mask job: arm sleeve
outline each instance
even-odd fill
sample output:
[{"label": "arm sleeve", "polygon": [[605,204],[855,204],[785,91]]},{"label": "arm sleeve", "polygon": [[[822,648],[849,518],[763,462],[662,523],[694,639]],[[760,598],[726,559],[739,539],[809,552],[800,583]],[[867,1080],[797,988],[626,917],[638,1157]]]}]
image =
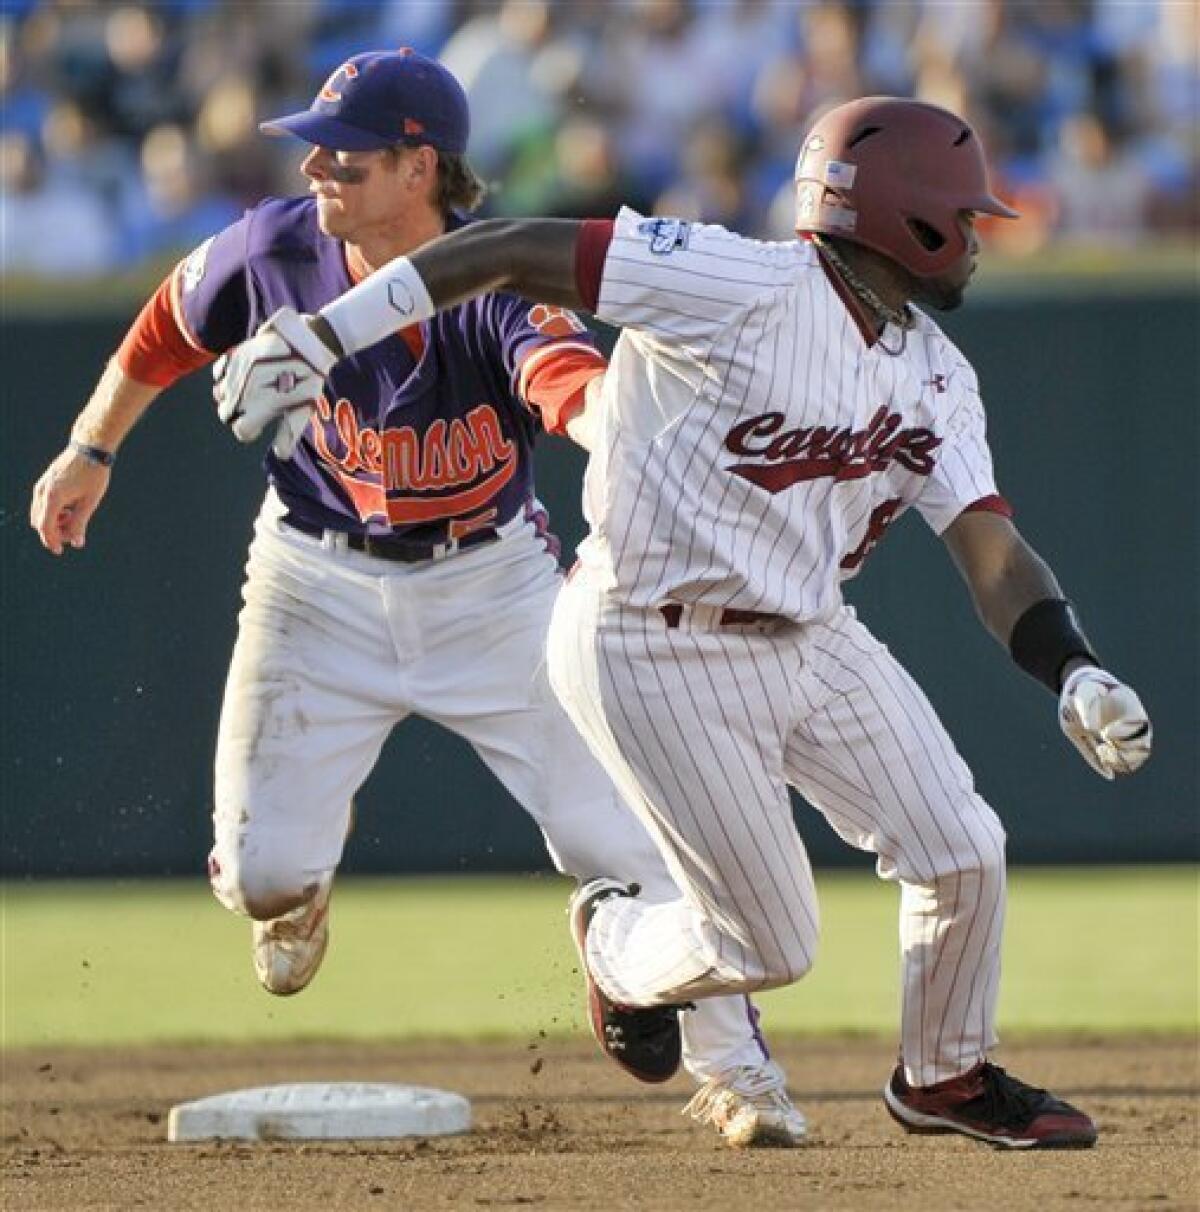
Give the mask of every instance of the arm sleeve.
[{"label": "arm sleeve", "polygon": [[960,363],[950,380],[952,400],[935,466],[914,503],[930,527],[939,535],[964,511],[985,510],[1012,517],[1012,509],[996,487],[991,454],[986,440],[986,419],[974,372],[964,363]]},{"label": "arm sleeve", "polygon": [[[797,254],[793,245],[757,242],[718,227],[669,218],[646,218],[625,207],[617,217],[604,260],[596,315],[607,323],[630,328],[701,351],[740,314],[769,291],[794,282]],[[585,284],[579,271],[587,256],[583,248],[576,260],[581,293]],[[587,238],[586,224],[580,246]]]},{"label": "arm sleeve", "polygon": [[164,387],[244,340],[249,334],[251,307],[247,252],[249,215],[202,243],[177,266],[143,308],[117,351],[117,362],[126,374],[138,381]]},{"label": "arm sleeve", "polygon": [[212,361],[215,355],[190,343],[180,326],[175,304],[180,266],[177,266],[147,302],[126,334],[116,353],[116,360],[121,370],[134,381],[163,388],[168,387],[180,378]]}]

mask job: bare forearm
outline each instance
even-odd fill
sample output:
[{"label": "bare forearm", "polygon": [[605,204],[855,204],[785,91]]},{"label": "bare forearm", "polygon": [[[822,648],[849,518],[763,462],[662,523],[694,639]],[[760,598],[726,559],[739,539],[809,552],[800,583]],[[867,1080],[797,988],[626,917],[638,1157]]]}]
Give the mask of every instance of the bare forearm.
[{"label": "bare forearm", "polygon": [[428,318],[431,314],[483,293],[504,289],[547,304],[577,308],[582,304],[575,278],[575,249],[580,223],[566,220],[490,220],[476,223],[430,242],[410,257],[397,258],[320,312],[315,327],[322,339],[343,356],[378,342],[400,327]]},{"label": "bare forearm", "polygon": [[77,417],[71,428],[72,440],[109,451],[117,449],[137,422],[161,392],[161,388],[141,383],[127,376],[114,358],[109,361],[87,403]]},{"label": "bare forearm", "polygon": [[1095,654],[1057,580],[1045,561],[1032,549],[1006,517],[968,512],[952,523],[943,536],[954,560],[968,585],[979,616],[993,636],[1007,648],[1017,665],[1056,693],[1065,677],[1081,664],[1099,664]]},{"label": "bare forearm", "polygon": [[1032,605],[1043,600],[1063,596],[1056,577],[1044,560],[1029,546],[1007,517],[982,512],[966,512],[949,527],[943,537],[952,558],[967,584],[980,619],[996,640],[1007,647],[1015,623]]},{"label": "bare forearm", "polygon": [[576,308],[582,305],[575,282],[574,259],[579,222],[567,220],[490,220],[471,225],[425,245],[410,257],[439,310],[490,290],[508,290],[547,304]]},{"label": "bare forearm", "polygon": [[111,456],[162,389],[141,383],[124,374],[115,358],[109,362],[91,396],[71,427],[71,441],[53,460],[35,484],[29,517],[45,548],[59,556],[65,549],[83,547],[89,522],[107,490],[111,474]]},{"label": "bare forearm", "polygon": [[1016,622],[1028,609],[1039,601],[1064,597],[1052,569],[1024,542],[1011,546],[1004,562],[995,570],[993,575],[980,578],[970,586],[976,609],[986,628],[1003,645],[1008,645]]}]

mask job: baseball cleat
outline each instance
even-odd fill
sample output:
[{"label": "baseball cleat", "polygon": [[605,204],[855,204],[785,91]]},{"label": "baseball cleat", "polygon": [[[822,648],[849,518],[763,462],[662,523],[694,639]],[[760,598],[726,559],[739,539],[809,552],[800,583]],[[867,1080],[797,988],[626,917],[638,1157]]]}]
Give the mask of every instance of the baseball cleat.
[{"label": "baseball cleat", "polygon": [[786,1090],[784,1072],[772,1061],[760,1066],[743,1066],[708,1080],[682,1110],[698,1122],[711,1123],[727,1144],[736,1148],[777,1147],[795,1147],[804,1141],[807,1129],[806,1118],[792,1103]]},{"label": "baseball cleat", "polygon": [[579,952],[588,996],[589,1016],[593,1033],[602,1050],[618,1065],[640,1081],[651,1083],[665,1082],[676,1073],[681,1062],[682,1045],[677,1006],[639,1008],[617,1005],[605,995],[590,974],[585,947],[587,931],[597,906],[611,897],[636,895],[637,885],[628,887],[612,879],[595,879],[581,885],[572,896],[568,911],[572,933]]},{"label": "baseball cleat", "polygon": [[887,1110],[909,1133],[957,1132],[1005,1148],[1087,1148],[1095,1144],[1098,1133],[1094,1122],[1081,1111],[1041,1089],[1034,1088],[1007,1074],[1005,1070],[984,1060],[962,1075],[928,1087],[910,1088],[899,1065],[883,1092]]},{"label": "baseball cleat", "polygon": [[279,918],[253,923],[253,959],[256,976],[265,990],[278,996],[289,996],[300,992],[310,983],[320,966],[327,948],[329,936],[328,908],[332,890],[332,881],[326,881],[311,900]]}]

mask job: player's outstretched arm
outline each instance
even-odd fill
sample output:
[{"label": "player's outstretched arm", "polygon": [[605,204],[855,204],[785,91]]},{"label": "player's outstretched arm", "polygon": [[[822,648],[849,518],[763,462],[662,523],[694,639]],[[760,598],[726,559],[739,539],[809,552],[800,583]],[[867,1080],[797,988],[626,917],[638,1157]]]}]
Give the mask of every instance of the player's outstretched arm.
[{"label": "player's outstretched arm", "polygon": [[56,556],[68,548],[81,548],[85,545],[87,527],[108,488],[116,451],[133,426],[163,389],[136,381],[125,373],[114,358],[109,362],[89,400],[73,424],[69,442],[44,471],[34,487],[29,518],[43,545]]},{"label": "player's outstretched arm", "polygon": [[410,257],[438,311],[489,290],[509,290],[538,302],[574,309],[589,309],[589,303],[581,294],[577,278],[577,248],[583,223],[573,220],[547,219],[484,220],[441,237],[423,246]]},{"label": "player's outstretched arm", "polygon": [[572,220],[484,220],[438,238],[411,255],[394,259],[312,318],[282,308],[253,337],[216,362],[214,394],[219,415],[241,441],[254,441],[270,423],[283,419],[276,451],[288,457],[288,421],[318,396],[324,379],[336,362],[442,310],[480,294],[503,289],[546,304],[588,309],[577,281],[577,248],[582,224]]},{"label": "player's outstretched arm", "polygon": [[979,615],[991,633],[1008,648],[1016,664],[1059,696],[1059,719],[1063,731],[1093,769],[1107,779],[1136,771],[1149,757],[1152,741],[1151,724],[1137,694],[1103,669],[1049,567],[1026,542],[1009,519],[991,512],[962,513],[942,536],[969,587]]},{"label": "player's outstretched arm", "polygon": [[576,280],[576,255],[581,223],[568,220],[533,219],[529,220],[490,220],[472,224],[428,243],[409,257],[399,257],[320,311],[317,332],[344,355],[366,347],[395,331],[398,323],[412,323],[480,294],[501,290],[520,294],[533,301],[575,309],[588,308]]}]

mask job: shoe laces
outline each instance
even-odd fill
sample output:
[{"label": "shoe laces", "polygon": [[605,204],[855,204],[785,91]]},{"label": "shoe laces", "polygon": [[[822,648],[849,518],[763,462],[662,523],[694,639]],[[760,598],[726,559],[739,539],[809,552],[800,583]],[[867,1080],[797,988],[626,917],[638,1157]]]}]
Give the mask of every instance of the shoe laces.
[{"label": "shoe laces", "polygon": [[985,1062],[981,1070],[982,1092],[979,1096],[984,1116],[990,1122],[1016,1126],[1026,1126],[1045,1105],[1049,1096],[1045,1090],[1031,1086],[1008,1074],[1002,1067]]},{"label": "shoe laces", "polygon": [[739,1066],[707,1080],[683,1108],[682,1113],[698,1121],[710,1121],[729,1118],[741,1105],[748,1104],[765,1111],[787,1112],[792,1108],[785,1089],[785,1080],[782,1070],[772,1062],[762,1066]]}]

